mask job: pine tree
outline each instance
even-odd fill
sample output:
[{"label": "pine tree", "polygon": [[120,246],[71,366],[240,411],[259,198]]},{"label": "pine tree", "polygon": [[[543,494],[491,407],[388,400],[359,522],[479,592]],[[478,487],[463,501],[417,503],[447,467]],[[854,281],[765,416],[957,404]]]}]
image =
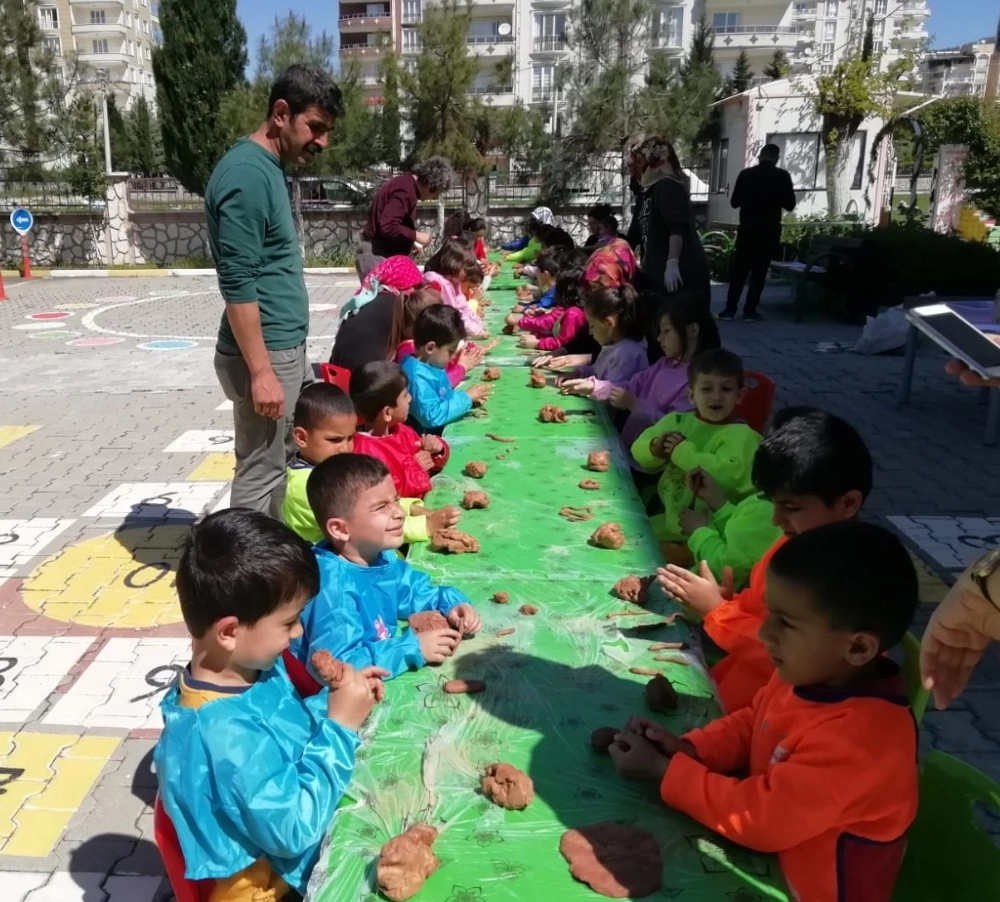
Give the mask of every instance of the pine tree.
[{"label": "pine tree", "polygon": [[262,35],[259,40],[257,54],[258,58],[255,81],[269,86],[289,66],[296,63],[308,63],[332,71],[336,46],[333,38],[324,30],[315,35],[305,18],[290,12],[283,18],[275,16],[274,26],[270,35]]},{"label": "pine tree", "polygon": [[157,123],[144,96],[139,96],[126,116],[126,125],[130,154],[130,171],[144,177],[151,177],[162,173],[163,162],[162,145]]},{"label": "pine tree", "polygon": [[380,121],[380,153],[381,161],[392,167],[398,166],[402,155],[401,144],[402,119],[400,97],[400,70],[399,59],[393,51],[386,49],[381,62],[382,106]]},{"label": "pine tree", "polygon": [[739,54],[734,64],[734,68],[726,80],[723,92],[724,96],[730,96],[744,91],[748,89],[755,74],[751,67],[749,56],[743,49]]},{"label": "pine tree", "polygon": [[227,149],[227,137],[220,112],[227,94],[243,84],[247,58],[245,29],[236,15],[236,0],[161,0],[159,13],[163,42],[153,52],[153,69],[156,82],[166,167],[189,191],[203,196],[212,169]]},{"label": "pine tree", "polygon": [[791,65],[784,50],[776,49],[772,57],[768,64],[764,69],[762,74],[766,77],[775,80],[786,77],[791,71]]},{"label": "pine tree", "polygon": [[133,155],[125,117],[118,107],[116,95],[110,91],[107,100],[107,110],[112,156],[112,169],[117,172],[131,172]]}]

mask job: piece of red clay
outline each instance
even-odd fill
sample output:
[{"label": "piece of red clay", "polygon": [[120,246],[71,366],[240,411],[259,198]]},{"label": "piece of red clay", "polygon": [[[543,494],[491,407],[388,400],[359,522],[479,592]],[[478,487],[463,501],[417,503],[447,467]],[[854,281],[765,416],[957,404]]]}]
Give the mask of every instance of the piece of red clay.
[{"label": "piece of red clay", "polygon": [[599,490],[601,487],[600,483],[593,479],[587,478],[580,481],[579,488],[589,491]]},{"label": "piece of red clay", "polygon": [[512,628],[507,628],[499,630],[495,633],[495,637],[503,637],[514,633],[516,629]]},{"label": "piece of red clay", "polygon": [[637,675],[656,676],[660,676],[662,675],[660,671],[656,669],[640,667],[631,667],[629,672]]},{"label": "piece of red clay", "polygon": [[591,734],[590,742],[592,746],[595,750],[607,753],[614,742],[615,736],[620,732],[617,728],[605,726],[595,729]]},{"label": "piece of red clay", "polygon": [[443,684],[443,692],[450,694],[475,694],[484,691],[486,686],[485,682],[477,680],[451,680]]},{"label": "piece of red clay", "polygon": [[654,643],[649,646],[649,651],[658,651],[670,649],[675,649],[679,650],[688,648],[687,643],[681,642],[660,642],[658,643]]},{"label": "piece of red clay", "polygon": [[510,597],[509,593],[505,592],[496,592],[492,595],[491,599],[494,603],[499,604],[505,604],[509,603]]},{"label": "piece of red clay", "polygon": [[485,433],[485,437],[497,442],[504,443],[513,443],[517,441],[516,437],[504,436],[489,432]]},{"label": "piece of red clay", "polygon": [[533,616],[537,614],[539,610],[537,606],[529,604],[523,604],[519,609],[519,613],[526,616]]}]

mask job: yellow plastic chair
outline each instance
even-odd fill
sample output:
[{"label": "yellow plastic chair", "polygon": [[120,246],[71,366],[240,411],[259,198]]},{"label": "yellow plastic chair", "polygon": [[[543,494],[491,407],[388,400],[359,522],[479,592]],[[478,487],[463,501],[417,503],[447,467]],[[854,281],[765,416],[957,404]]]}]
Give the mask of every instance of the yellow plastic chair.
[{"label": "yellow plastic chair", "polygon": [[908,632],[904,637],[901,643],[902,655],[902,672],[911,709],[917,725],[920,725],[930,699],[930,692],[922,686],[920,667],[920,640],[913,634]]},{"label": "yellow plastic chair", "polygon": [[894,902],[970,902],[1000,899],[1000,849],[975,819],[973,805],[982,803],[1000,814],[1000,786],[978,770],[942,752],[932,751],[921,766],[919,786],[919,806],[916,819],[907,836],[907,847],[892,898]]}]

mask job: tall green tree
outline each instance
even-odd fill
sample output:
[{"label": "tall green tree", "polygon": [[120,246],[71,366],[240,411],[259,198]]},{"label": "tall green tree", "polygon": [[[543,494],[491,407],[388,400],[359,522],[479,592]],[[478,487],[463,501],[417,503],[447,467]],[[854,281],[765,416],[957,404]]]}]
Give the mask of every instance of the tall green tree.
[{"label": "tall green tree", "polygon": [[352,65],[342,77],[338,83],[342,93],[345,112],[329,135],[328,147],[307,167],[306,174],[337,174],[362,173],[379,162],[381,142],[381,122],[379,117],[366,102],[356,69]]},{"label": "tall green tree", "polygon": [[441,4],[427,7],[418,29],[422,45],[413,70],[400,70],[401,94],[413,142],[412,156],[418,158],[439,154],[446,156],[458,171],[475,172],[482,168],[482,159],[471,141],[470,92],[479,69],[478,57],[468,54],[467,37],[472,18],[470,0],[442,0]]},{"label": "tall green tree", "polygon": [[722,92],[723,96],[729,96],[745,91],[749,88],[755,73],[751,67],[750,59],[746,50],[741,50],[734,64],[734,68],[725,81]]},{"label": "tall green tree", "polygon": [[116,95],[110,91],[107,100],[107,108],[113,171],[119,172],[132,172],[132,150],[126,122],[126,117],[118,107]]},{"label": "tall green tree", "polygon": [[103,134],[98,109],[100,102],[94,95],[80,94],[69,104],[64,125],[67,143],[71,149],[70,164],[65,172],[72,192],[87,201],[94,201],[106,197],[106,181]]},{"label": "tall green tree", "polygon": [[152,59],[167,169],[190,191],[203,196],[211,171],[228,147],[228,136],[224,128],[222,109],[227,94],[244,83],[247,60],[246,32],[236,13],[236,0],[162,0],[158,9],[163,42],[154,49]]},{"label": "tall green tree", "polygon": [[337,47],[333,37],[323,30],[316,34],[306,19],[291,11],[284,17],[275,16],[273,28],[269,34],[261,36],[258,42],[255,81],[268,86],[289,66],[296,63],[308,63],[333,71]]},{"label": "tall green tree", "polygon": [[163,155],[162,140],[157,121],[144,96],[139,96],[126,116],[126,128],[130,158],[129,157],[129,171],[145,178],[163,174]]},{"label": "tall green tree", "polygon": [[380,64],[380,72],[382,87],[382,105],[380,117],[380,145],[379,152],[381,161],[394,168],[399,165],[402,155],[402,120],[400,74],[400,62],[398,56],[389,48],[384,51]]},{"label": "tall green tree", "polygon": [[784,50],[780,49],[776,49],[767,65],[763,70],[762,74],[766,77],[775,80],[783,78],[790,74],[792,67]]}]

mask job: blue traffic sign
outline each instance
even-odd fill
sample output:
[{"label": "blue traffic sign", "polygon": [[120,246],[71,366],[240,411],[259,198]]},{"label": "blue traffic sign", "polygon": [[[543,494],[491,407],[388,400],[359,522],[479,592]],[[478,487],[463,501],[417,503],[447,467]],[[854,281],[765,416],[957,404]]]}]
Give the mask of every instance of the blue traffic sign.
[{"label": "blue traffic sign", "polygon": [[32,213],[27,208],[15,208],[10,215],[10,222],[15,231],[22,236],[26,234],[33,226],[34,221]]}]

